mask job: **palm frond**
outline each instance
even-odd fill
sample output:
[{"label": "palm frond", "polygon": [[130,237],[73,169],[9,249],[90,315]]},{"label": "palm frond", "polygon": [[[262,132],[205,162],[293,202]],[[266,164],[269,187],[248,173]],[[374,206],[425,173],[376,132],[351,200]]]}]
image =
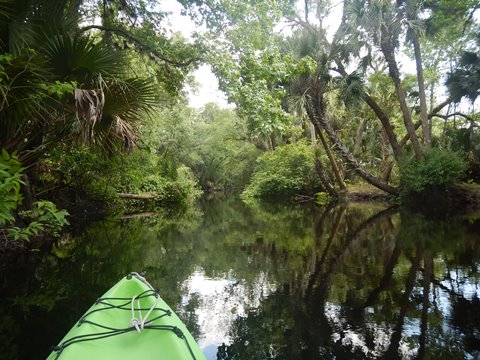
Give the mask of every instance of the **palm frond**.
[{"label": "palm frond", "polygon": [[39,35],[44,34],[62,34],[73,33],[77,27],[79,16],[73,5],[70,5],[68,1],[32,0],[0,0],[0,19],[1,39],[3,50],[16,55],[20,54],[24,51],[33,48],[37,48],[38,44],[42,44],[45,40]]},{"label": "palm frond", "polygon": [[447,76],[446,85],[451,95],[455,102],[459,102],[463,97],[467,97],[472,102],[474,102],[480,94],[480,58],[479,53],[469,52],[464,52],[461,57],[459,63],[458,68],[452,72]]},{"label": "palm frond", "polygon": [[[108,152],[112,152],[120,146],[129,150],[136,145],[137,137],[136,135],[139,122],[153,111],[159,103],[157,87],[151,79],[145,79],[135,78],[122,81],[118,80],[106,82],[105,86],[103,90],[105,98],[100,119],[97,118],[93,125],[90,141],[99,145]],[[87,111],[95,110],[87,107]]]},{"label": "palm frond", "polygon": [[480,75],[472,76],[471,72],[464,69],[458,69],[453,72],[449,74],[446,81],[446,85],[451,96],[454,101],[458,103],[463,97],[467,97],[473,103],[480,94]]},{"label": "palm frond", "polygon": [[7,20],[12,18],[14,13],[13,5],[15,4],[15,0],[0,0],[0,19],[4,21],[8,21]]},{"label": "palm frond", "polygon": [[99,76],[106,78],[112,78],[121,75],[123,68],[123,55],[106,47],[100,43],[96,43],[88,37],[78,36],[73,37],[67,34],[58,34],[47,39],[45,45],[39,49],[45,55],[52,70],[58,77],[64,81],[69,80],[75,80],[81,84],[85,83],[90,84],[98,82]]},{"label": "palm frond", "polygon": [[83,142],[91,142],[94,137],[94,129],[97,122],[101,120],[105,101],[105,96],[102,89],[95,90],[79,89],[75,89],[74,96],[76,116],[79,126],[77,126],[77,132]]},{"label": "palm frond", "polygon": [[346,106],[353,106],[357,105],[361,102],[364,91],[364,86],[363,77],[357,72],[353,72],[344,78],[340,83],[340,99],[344,102]]},{"label": "palm frond", "polygon": [[0,77],[0,144],[4,144],[8,141],[21,135],[24,139],[29,137],[30,130],[35,127],[37,122],[41,122],[45,124],[49,124],[51,120],[50,115],[53,111],[51,102],[47,102],[48,96],[41,88],[42,84],[47,80],[48,74],[37,61],[38,59],[22,56],[18,56],[2,63],[3,71]]},{"label": "palm frond", "polygon": [[468,68],[472,68],[476,67],[480,69],[480,58],[477,54],[473,52],[465,51],[462,55],[459,62],[460,66]]}]

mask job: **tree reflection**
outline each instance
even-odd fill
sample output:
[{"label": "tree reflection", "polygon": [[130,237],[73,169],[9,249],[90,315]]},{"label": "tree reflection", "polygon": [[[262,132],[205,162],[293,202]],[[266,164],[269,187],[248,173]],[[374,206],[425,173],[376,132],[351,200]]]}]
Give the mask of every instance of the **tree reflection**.
[{"label": "tree reflection", "polygon": [[[340,207],[324,209],[315,225],[315,239],[309,260],[309,269],[293,283],[285,283],[266,299],[257,310],[236,321],[232,330],[233,342],[218,349],[217,359],[249,359],[253,358],[272,359],[425,359],[434,357],[456,359],[480,357],[480,302],[478,296],[478,275],[477,271],[479,243],[476,232],[469,232],[477,223],[459,218],[445,220],[429,219],[419,214],[401,213],[394,208],[377,211],[366,217],[371,210]],[[283,319],[282,326],[278,325],[279,318]]]},{"label": "tree reflection", "polygon": [[[9,358],[37,358],[48,351],[94,300],[122,276],[132,270],[147,270],[149,279],[161,292],[162,296],[179,314],[198,340],[206,336],[203,323],[206,308],[213,323],[225,320],[225,336],[209,346],[218,347],[216,358],[222,359],[472,359],[480,357],[480,310],[478,269],[480,253],[479,220],[474,216],[432,220],[423,215],[375,205],[356,205],[329,207],[268,205],[250,208],[232,198],[210,202],[200,211],[195,209],[183,215],[161,214],[153,218],[115,219],[93,223],[61,239],[53,248],[26,262],[14,272],[4,274],[3,284],[16,284],[8,287],[7,306],[0,308],[0,339]],[[221,293],[207,297],[189,288],[190,280],[200,272],[203,278],[228,284]],[[32,332],[43,335],[31,340],[24,335]]]}]

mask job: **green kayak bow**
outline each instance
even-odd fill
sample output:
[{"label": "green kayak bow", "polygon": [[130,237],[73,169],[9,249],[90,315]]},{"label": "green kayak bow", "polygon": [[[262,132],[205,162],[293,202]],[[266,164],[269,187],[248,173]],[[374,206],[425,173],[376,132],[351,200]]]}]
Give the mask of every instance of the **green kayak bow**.
[{"label": "green kayak bow", "polygon": [[122,279],[109,290],[86,312],[53,350],[46,360],[91,360],[95,359],[110,360],[139,359],[146,360],[150,359],[181,360],[205,360],[205,357],[190,333],[178,317],[162,299],[156,290],[139,273],[131,273]]}]

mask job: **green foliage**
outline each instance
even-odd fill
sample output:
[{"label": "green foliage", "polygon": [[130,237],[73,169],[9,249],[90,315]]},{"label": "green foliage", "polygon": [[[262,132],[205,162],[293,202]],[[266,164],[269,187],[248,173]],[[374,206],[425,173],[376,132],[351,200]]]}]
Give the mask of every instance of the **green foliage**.
[{"label": "green foliage", "polygon": [[[480,92],[480,52],[464,52],[461,57],[457,68],[449,74],[446,83],[449,92],[454,101],[458,103],[465,97],[473,103],[475,102]],[[477,41],[480,43],[480,35]]]},{"label": "green foliage", "polygon": [[109,179],[114,176],[118,162],[113,159],[110,161],[104,156],[100,154],[96,154],[94,150],[83,147],[58,147],[50,150],[45,159],[41,162],[41,167],[46,169],[41,174],[40,179],[43,183],[45,187],[58,187],[74,189],[76,198],[82,198],[86,194],[95,199],[113,200],[115,196],[108,184]]},{"label": "green foliage", "polygon": [[155,115],[155,117],[142,128],[141,134],[144,144],[155,150],[164,165],[162,174],[173,179],[176,175],[176,168],[181,164],[191,168],[201,187],[206,190],[234,190],[243,189],[250,177],[257,156],[259,152],[249,139],[245,121],[236,116],[235,111],[228,109],[222,109],[212,103],[206,104],[204,108],[198,111],[188,108],[183,98],[179,103],[164,109]]},{"label": "green foliage", "polygon": [[458,153],[439,148],[432,148],[425,151],[423,160],[419,160],[415,158],[409,159],[403,162],[400,167],[400,173],[402,188],[402,192],[405,194],[413,192],[421,192],[425,190],[430,186],[436,186],[447,187],[451,185],[457,180],[462,177],[467,167],[466,162],[462,156]]},{"label": "green foliage", "polygon": [[61,82],[57,80],[53,83],[43,83],[39,85],[39,88],[46,91],[49,95],[55,96],[59,99],[66,95],[71,95],[75,92],[74,91],[77,86],[78,85],[76,81],[66,82]]},{"label": "green foliage", "polygon": [[[90,145],[101,146],[110,153],[132,148],[136,144],[139,125],[160,103],[159,93],[166,98],[178,96],[188,73],[194,68],[202,46],[190,42],[178,35],[168,35],[163,29],[165,13],[158,11],[152,2],[132,1],[122,4],[111,2],[102,5],[79,1],[75,6],[65,1],[55,2],[40,0],[35,2],[28,1],[17,4],[10,1],[1,6],[4,11],[0,11],[0,23],[4,24],[0,33],[0,140],[0,146],[17,150],[21,155],[23,150],[29,150],[29,158],[32,163],[43,157],[45,148],[51,148],[60,142],[69,142],[77,146]],[[97,25],[96,19],[102,19],[102,25]]]},{"label": "green foliage", "polygon": [[256,198],[266,199],[283,196],[292,196],[310,190],[315,187],[314,158],[314,152],[312,147],[303,142],[300,142],[280,147],[271,152],[267,152],[261,155],[257,160],[257,167],[250,183],[242,194],[243,199]]},{"label": "green foliage", "polygon": [[454,127],[450,128],[445,131],[446,136],[449,138],[451,148],[455,151],[460,151],[464,152],[469,155],[469,157],[477,160],[480,159],[480,132],[476,126],[472,123],[469,127]]},{"label": "green foliage", "polygon": [[198,178],[201,186],[205,189],[216,189],[233,191],[243,189],[249,181],[259,150],[249,141],[245,122],[238,118],[232,110],[222,109],[213,104],[207,104],[197,118],[193,130],[193,134],[196,145],[195,150],[198,160],[191,166]]},{"label": "green foliage", "polygon": [[[56,206],[52,202],[46,201],[38,201],[33,204],[33,210],[17,212],[23,198],[20,192],[20,188],[23,183],[21,179],[23,170],[15,154],[9,154],[3,149],[0,158],[0,226],[6,230],[6,237],[16,240],[29,240],[30,237],[48,233],[56,237],[58,236],[60,231],[68,222],[66,219],[68,212],[64,210],[58,210]],[[15,226],[16,217],[20,218],[24,222],[28,224],[25,227]]]},{"label": "green foliage", "polygon": [[192,172],[188,167],[181,165],[175,171],[175,179],[167,178],[160,175],[149,175],[140,183],[140,190],[143,191],[157,194],[156,201],[162,204],[190,204],[202,194],[202,192],[198,187],[197,182]]},{"label": "green foliage", "polygon": [[32,236],[37,236],[42,233],[51,235],[56,238],[60,235],[60,231],[64,226],[69,224],[67,219],[68,213],[66,210],[58,210],[55,204],[49,201],[38,201],[33,204],[33,209],[31,210],[20,212],[20,217],[29,222],[27,226],[22,228],[17,226],[14,226],[8,229],[8,237],[12,238],[15,240],[24,240],[29,241]]},{"label": "green foliage", "polygon": [[28,211],[21,212],[21,216],[29,218],[34,220],[31,222],[36,222],[43,225],[43,227],[49,230],[53,236],[58,237],[60,231],[63,227],[69,223],[67,219],[68,213],[66,210],[58,210],[55,204],[49,201],[38,201],[33,204],[33,209]]},{"label": "green foliage", "polygon": [[328,193],[324,192],[319,192],[315,194],[315,202],[320,205],[323,206],[327,205],[331,200],[331,199]]},{"label": "green foliage", "polygon": [[[188,167],[173,163],[168,159],[160,157],[147,149],[139,149],[132,151],[129,155],[106,157],[102,154],[87,148],[74,148],[68,149],[61,148],[51,151],[45,165],[53,171],[43,174],[42,179],[52,185],[60,185],[74,189],[79,197],[105,201],[110,205],[121,205],[118,193],[148,194],[152,193],[157,194],[156,202],[162,204],[168,203],[187,204],[198,198],[201,192],[198,188],[196,180]],[[136,205],[145,206],[144,202]]]},{"label": "green foliage", "polygon": [[22,196],[20,193],[20,188],[23,183],[21,179],[23,169],[15,154],[9,154],[4,150],[2,149],[0,159],[0,226],[7,224],[13,223],[15,220],[13,213],[15,211],[22,200]]}]

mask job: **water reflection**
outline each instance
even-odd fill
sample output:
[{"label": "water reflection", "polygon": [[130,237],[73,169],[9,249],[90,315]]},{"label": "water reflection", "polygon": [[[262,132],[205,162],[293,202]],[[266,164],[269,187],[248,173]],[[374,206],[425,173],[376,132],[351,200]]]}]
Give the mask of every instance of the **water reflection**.
[{"label": "water reflection", "polygon": [[427,359],[431,358],[468,359],[480,358],[480,302],[479,298],[480,216],[471,215],[445,219],[429,219],[422,215],[383,206],[348,206],[317,208],[313,206],[249,208],[233,198],[209,202],[183,215],[165,214],[154,217],[104,221],[91,224],[61,239],[52,249],[11,265],[13,271],[4,273],[2,297],[8,306],[0,308],[0,335],[6,350],[0,357],[34,359],[44,356],[92,302],[124,274],[132,270],[145,269],[152,284],[160,289],[165,300],[175,308],[199,342],[208,359]]},{"label": "water reflection", "polygon": [[200,300],[195,310],[197,315],[197,324],[200,336],[197,340],[201,348],[209,359],[216,359],[217,347],[225,343],[230,344],[233,340],[231,336],[231,330],[236,319],[240,317],[246,317],[248,313],[259,307],[262,300],[270,295],[274,289],[268,281],[266,274],[259,273],[257,279],[253,280],[254,288],[249,289],[240,281],[234,277],[220,278],[214,279],[206,277],[202,269],[198,269],[187,280],[184,285],[186,286],[186,295],[182,300],[182,308],[186,308],[191,302]]}]

